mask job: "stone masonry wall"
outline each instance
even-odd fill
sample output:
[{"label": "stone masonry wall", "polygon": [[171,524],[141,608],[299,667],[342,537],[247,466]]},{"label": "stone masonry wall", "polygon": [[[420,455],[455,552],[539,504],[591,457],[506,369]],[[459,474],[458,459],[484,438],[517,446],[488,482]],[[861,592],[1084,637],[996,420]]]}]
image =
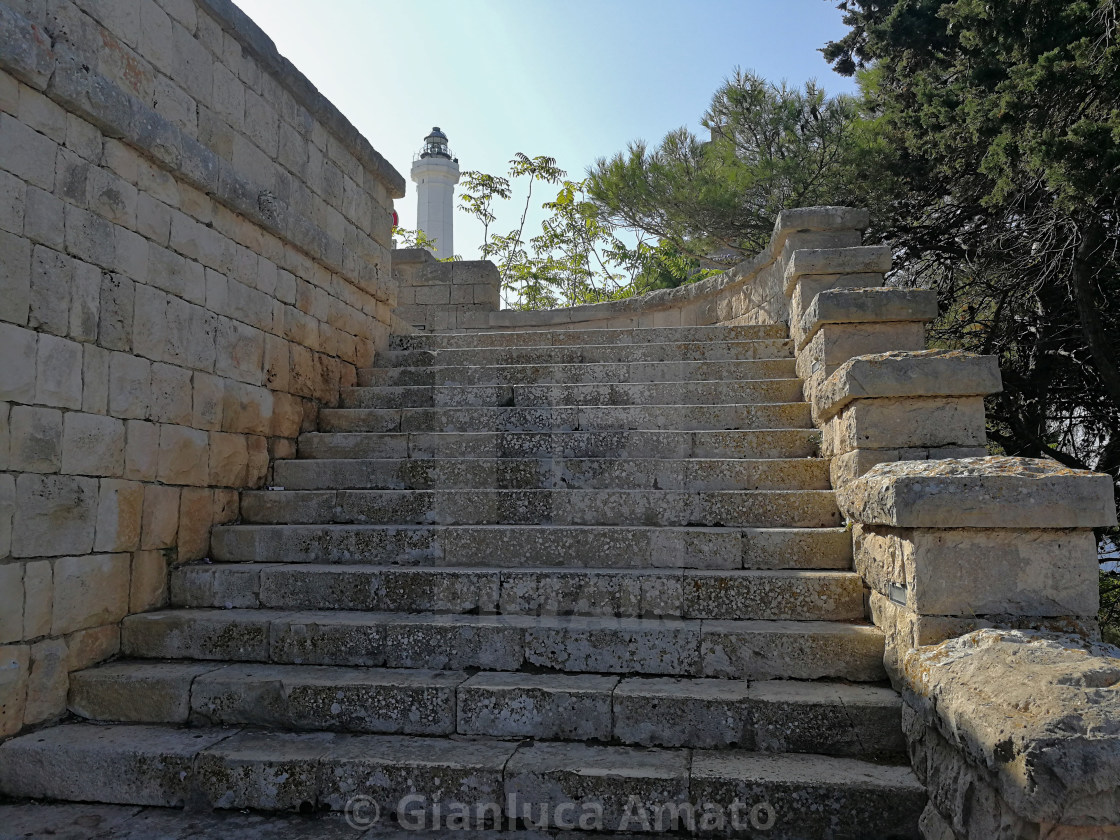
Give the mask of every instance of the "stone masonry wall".
[{"label": "stone masonry wall", "polygon": [[0,4],[0,738],[58,716],[65,708],[69,672],[116,653],[121,618],[164,602],[168,565],[206,556],[211,524],[238,517],[238,490],[266,482],[270,457],[291,457],[299,430],[313,427],[319,405],[332,403],[386,340],[396,295],[389,267],[391,199],[403,195],[404,181],[231,3],[215,0],[3,0]]}]

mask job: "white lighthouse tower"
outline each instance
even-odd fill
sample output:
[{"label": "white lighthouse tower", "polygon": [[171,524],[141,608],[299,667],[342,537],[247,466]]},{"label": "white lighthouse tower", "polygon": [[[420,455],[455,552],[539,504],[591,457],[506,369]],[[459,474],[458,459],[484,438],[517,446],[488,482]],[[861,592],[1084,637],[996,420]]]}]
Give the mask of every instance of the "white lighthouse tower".
[{"label": "white lighthouse tower", "polygon": [[417,184],[417,228],[435,242],[434,251],[438,259],[453,257],[453,213],[454,187],[460,179],[460,171],[457,159],[452,157],[447,137],[437,125],[424,140],[424,146],[412,165],[411,180]]}]

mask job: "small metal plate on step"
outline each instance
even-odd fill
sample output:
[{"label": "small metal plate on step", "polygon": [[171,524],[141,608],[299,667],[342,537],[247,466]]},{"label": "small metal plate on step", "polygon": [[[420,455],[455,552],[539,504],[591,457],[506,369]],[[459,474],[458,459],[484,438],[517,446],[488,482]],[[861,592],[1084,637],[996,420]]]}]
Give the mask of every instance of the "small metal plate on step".
[{"label": "small metal plate on step", "polygon": [[889,600],[896,604],[903,606],[907,606],[907,586],[890,582],[888,586],[888,596]]}]

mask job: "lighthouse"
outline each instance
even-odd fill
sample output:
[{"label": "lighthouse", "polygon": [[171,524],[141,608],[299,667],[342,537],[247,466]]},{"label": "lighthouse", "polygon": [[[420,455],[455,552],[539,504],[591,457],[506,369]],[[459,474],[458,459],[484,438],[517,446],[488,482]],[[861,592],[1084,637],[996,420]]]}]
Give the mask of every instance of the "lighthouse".
[{"label": "lighthouse", "polygon": [[411,179],[417,186],[417,229],[421,231],[430,239],[435,241],[434,252],[438,259],[453,257],[453,215],[454,187],[460,179],[460,171],[457,159],[452,157],[447,137],[437,125],[424,139],[424,145],[412,164]]}]

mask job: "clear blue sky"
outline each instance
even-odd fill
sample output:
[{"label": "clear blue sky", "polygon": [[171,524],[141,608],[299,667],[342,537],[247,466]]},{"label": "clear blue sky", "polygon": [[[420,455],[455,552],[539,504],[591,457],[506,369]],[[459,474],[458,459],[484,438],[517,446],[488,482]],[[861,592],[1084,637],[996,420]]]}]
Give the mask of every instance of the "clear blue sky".
[{"label": "clear blue sky", "polygon": [[[845,32],[834,3],[822,0],[472,0],[234,0],[276,43],[279,51],[294,63],[407,179],[412,158],[433,124],[445,130],[462,168],[503,174],[513,153],[553,155],[572,177],[580,177],[598,157],[611,156],[639,137],[653,144],[682,124],[696,130],[713,92],[736,66],[797,85],[814,78],[830,93],[851,92],[855,84],[833,73],[817,49]],[[482,228],[460,211],[456,216],[455,252],[476,259]],[[414,228],[416,205],[411,181],[406,198],[396,202],[402,225]],[[498,229],[515,227],[519,211],[511,206],[499,210]]]}]

